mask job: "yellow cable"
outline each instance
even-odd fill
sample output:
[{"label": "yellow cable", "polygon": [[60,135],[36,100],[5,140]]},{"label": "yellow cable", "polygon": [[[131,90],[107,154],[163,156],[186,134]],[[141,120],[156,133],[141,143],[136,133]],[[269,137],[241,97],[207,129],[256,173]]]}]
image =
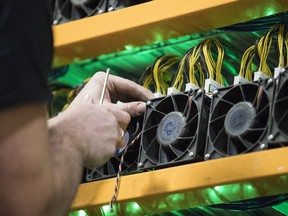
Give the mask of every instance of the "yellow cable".
[{"label": "yellow cable", "polygon": [[[223,59],[224,57],[224,49],[222,45],[218,39],[208,39],[204,41],[202,45],[202,50],[207,67],[208,73],[210,78],[216,81],[222,85],[224,85],[224,81],[221,72]],[[214,44],[216,46],[217,50],[217,59],[215,63],[215,61],[212,54],[212,51],[211,46]]]}]

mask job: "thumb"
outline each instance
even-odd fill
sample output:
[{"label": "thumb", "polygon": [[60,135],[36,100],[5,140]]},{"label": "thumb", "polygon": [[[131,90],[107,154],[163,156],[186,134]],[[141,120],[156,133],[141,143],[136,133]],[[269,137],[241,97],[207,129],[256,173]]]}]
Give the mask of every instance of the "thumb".
[{"label": "thumb", "polygon": [[144,114],[144,113],[146,109],[146,103],[142,101],[134,101],[136,102],[131,102],[125,103],[121,102],[117,102],[117,104],[111,104],[116,108],[126,112],[130,114],[131,117],[135,117]]}]

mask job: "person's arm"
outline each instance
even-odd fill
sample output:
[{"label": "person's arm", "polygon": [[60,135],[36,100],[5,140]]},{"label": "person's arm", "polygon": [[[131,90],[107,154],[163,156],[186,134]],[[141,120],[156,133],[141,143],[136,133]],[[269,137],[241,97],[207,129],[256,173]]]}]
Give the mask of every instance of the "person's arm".
[{"label": "person's arm", "polygon": [[[120,128],[125,129],[130,121],[130,115],[127,113],[134,113],[143,112],[143,106],[139,111],[139,107],[129,106],[129,110],[122,111],[123,106],[117,106],[114,104],[110,107],[106,100],[106,106],[101,106],[94,103],[99,99],[93,95],[99,95],[99,91],[93,92],[89,86],[83,89],[86,95],[91,95],[95,101],[91,100],[86,100],[80,95],[75,102],[70,105],[68,109],[56,117],[49,120],[47,124],[45,104],[40,103],[21,105],[0,111],[1,130],[0,131],[0,183],[3,188],[0,193],[1,202],[0,207],[5,213],[9,212],[9,215],[46,216],[51,216],[64,215],[68,212],[80,181],[83,167],[97,167],[105,163],[114,153],[117,148],[121,147],[122,142],[120,138],[121,134]],[[121,85],[129,86],[131,81],[126,80],[115,77],[109,81],[109,86],[118,86],[121,90]],[[133,84],[132,86],[128,87],[128,93],[122,90],[118,91],[118,95],[128,95],[132,92],[144,91],[142,87]],[[114,94],[115,89],[108,88],[107,94]],[[93,80],[98,84],[99,74]],[[140,99],[147,98],[140,93]]]}]

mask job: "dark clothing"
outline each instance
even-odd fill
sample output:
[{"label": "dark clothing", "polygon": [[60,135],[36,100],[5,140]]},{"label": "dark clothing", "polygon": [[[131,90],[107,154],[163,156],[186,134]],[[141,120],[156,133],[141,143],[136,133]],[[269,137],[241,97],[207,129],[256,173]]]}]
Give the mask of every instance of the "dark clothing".
[{"label": "dark clothing", "polygon": [[0,72],[1,76],[0,81],[0,109],[13,105],[30,102],[47,102],[51,97],[47,84],[47,79],[51,66],[53,47],[53,43],[51,25],[51,14],[49,0],[0,0]]}]

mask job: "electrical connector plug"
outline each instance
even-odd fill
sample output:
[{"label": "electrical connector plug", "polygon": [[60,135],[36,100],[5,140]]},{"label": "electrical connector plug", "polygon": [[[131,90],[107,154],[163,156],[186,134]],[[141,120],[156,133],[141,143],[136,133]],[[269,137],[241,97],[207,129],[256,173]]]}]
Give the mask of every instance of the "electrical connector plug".
[{"label": "electrical connector plug", "polygon": [[254,72],[254,77],[253,81],[256,81],[263,80],[271,78],[265,74],[261,71],[258,71]]},{"label": "electrical connector plug", "polygon": [[192,90],[196,90],[200,88],[196,85],[192,83],[186,83],[185,90],[186,91]]},{"label": "electrical connector plug", "polygon": [[224,87],[224,86],[214,80],[210,79],[205,79],[205,86],[204,88],[206,93],[212,92],[217,89]]},{"label": "electrical connector plug", "polygon": [[178,94],[182,92],[177,89],[173,87],[169,87],[167,91],[167,95]]},{"label": "electrical connector plug", "polygon": [[275,68],[274,69],[274,77],[275,79],[282,73],[286,73],[284,72],[288,69],[284,67],[277,67]]},{"label": "electrical connector plug", "polygon": [[241,76],[234,76],[234,80],[233,85],[237,85],[241,83],[249,83],[249,80],[248,80]]}]

